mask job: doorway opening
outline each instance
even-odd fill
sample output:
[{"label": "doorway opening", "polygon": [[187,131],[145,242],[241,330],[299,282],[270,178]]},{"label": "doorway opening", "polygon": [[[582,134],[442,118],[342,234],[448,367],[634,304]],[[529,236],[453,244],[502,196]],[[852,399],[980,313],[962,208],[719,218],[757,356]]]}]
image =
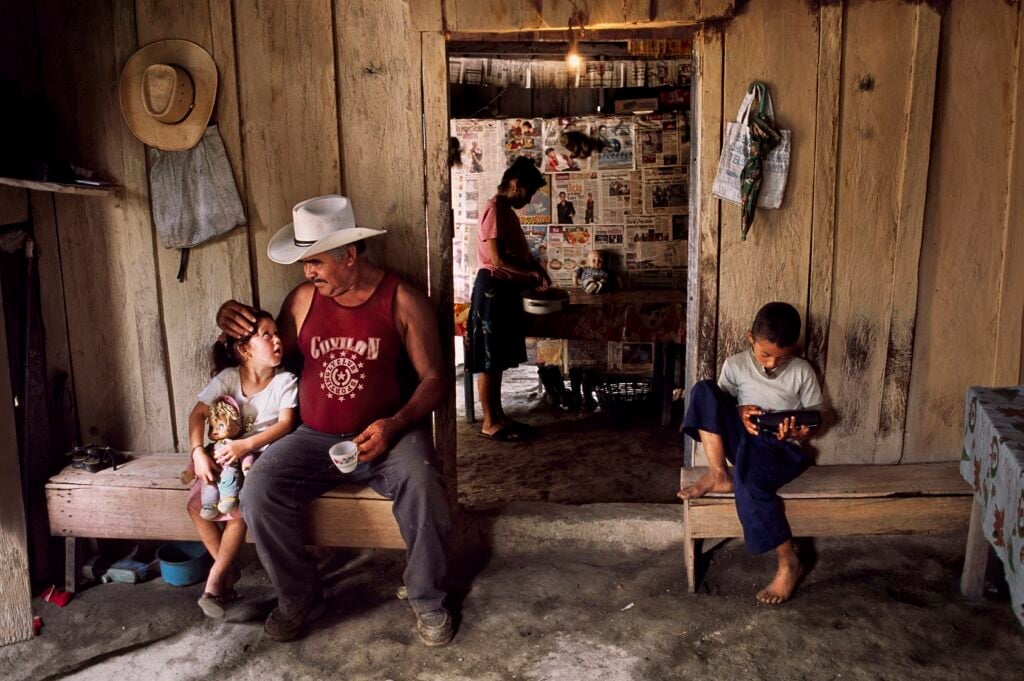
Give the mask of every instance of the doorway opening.
[{"label": "doorway opening", "polygon": [[[448,41],[451,187],[454,231],[453,270],[456,316],[458,490],[461,503],[470,507],[509,501],[543,501],[571,504],[606,502],[673,502],[684,452],[678,426],[682,404],[672,398],[681,386],[686,313],[690,103],[693,80],[692,30],[672,29],[671,34],[651,40],[601,39],[599,31],[587,33],[590,40],[573,45],[563,42]],[[489,199],[495,194],[504,170],[519,156],[529,156],[544,174],[545,184],[517,214],[532,255],[542,263],[554,286],[570,293],[566,309],[550,315],[523,315],[528,362],[503,373],[501,400],[506,415],[530,426],[523,441],[505,442],[481,436],[479,394],[466,368],[464,339],[471,326],[470,299],[479,265],[477,227]],[[598,292],[587,292],[583,278],[597,251],[603,283]],[[583,60],[574,68],[565,59],[573,47]]]}]

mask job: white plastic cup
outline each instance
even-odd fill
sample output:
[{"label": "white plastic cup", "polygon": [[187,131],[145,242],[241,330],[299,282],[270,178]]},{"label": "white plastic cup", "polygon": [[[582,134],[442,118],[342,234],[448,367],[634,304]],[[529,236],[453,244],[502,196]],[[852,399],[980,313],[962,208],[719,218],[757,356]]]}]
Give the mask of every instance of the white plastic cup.
[{"label": "white plastic cup", "polygon": [[341,473],[346,474],[353,472],[359,463],[358,459],[359,451],[357,445],[351,441],[343,441],[335,444],[329,450],[329,454],[332,461]]}]

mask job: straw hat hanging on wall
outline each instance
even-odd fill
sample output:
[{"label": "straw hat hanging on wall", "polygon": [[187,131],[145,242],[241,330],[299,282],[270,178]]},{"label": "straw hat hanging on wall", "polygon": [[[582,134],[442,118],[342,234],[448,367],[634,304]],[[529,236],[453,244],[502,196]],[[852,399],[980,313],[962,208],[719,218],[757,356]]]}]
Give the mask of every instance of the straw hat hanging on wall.
[{"label": "straw hat hanging on wall", "polygon": [[167,151],[177,151],[193,148],[201,138],[208,124],[216,98],[217,72],[214,60],[201,46],[187,40],[162,40],[145,46],[132,55],[124,66],[119,85],[121,110],[133,134],[146,145]]}]

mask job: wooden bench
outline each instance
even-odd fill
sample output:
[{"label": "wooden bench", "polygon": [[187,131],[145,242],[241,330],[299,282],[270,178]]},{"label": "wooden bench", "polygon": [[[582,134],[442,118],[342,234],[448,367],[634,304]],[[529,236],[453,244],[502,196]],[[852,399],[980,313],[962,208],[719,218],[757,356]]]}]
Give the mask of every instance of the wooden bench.
[{"label": "wooden bench", "polygon": [[[51,535],[66,537],[66,588],[74,592],[77,582],[77,538],[147,539],[158,540],[198,540],[198,535],[185,509],[189,488],[181,483],[180,476],[187,463],[187,454],[145,454],[135,453],[131,461],[115,470],[107,469],[94,473],[68,467],[50,479],[45,488]],[[392,511],[392,502],[363,485],[340,485],[313,502],[308,508],[304,528],[308,544],[326,547],[406,548]]]},{"label": "wooden bench", "polygon": [[[812,466],[798,478],[780,490],[787,518],[795,537],[812,537],[889,534],[939,533],[962,531],[968,527],[973,498],[971,488],[961,477],[957,462],[947,463],[892,465],[846,465]],[[698,544],[702,539],[742,537],[742,529],[736,512],[734,495],[713,493],[696,500],[685,500],[683,504],[684,539],[684,560],[689,592],[695,592],[697,582],[696,567]],[[704,467],[682,468],[681,487],[691,485],[708,470]]]}]

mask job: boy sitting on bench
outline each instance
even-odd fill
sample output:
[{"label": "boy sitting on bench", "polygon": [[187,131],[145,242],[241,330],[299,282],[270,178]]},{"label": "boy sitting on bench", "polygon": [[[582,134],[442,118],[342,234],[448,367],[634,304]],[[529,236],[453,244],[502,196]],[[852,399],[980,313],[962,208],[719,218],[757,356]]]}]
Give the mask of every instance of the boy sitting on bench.
[{"label": "boy sitting on bench", "polygon": [[[733,493],[747,548],[754,555],[775,549],[778,560],[777,572],[771,582],[757,594],[757,600],[766,604],[780,604],[789,598],[801,577],[802,569],[793,545],[791,532],[777,490],[803,473],[807,465],[800,443],[811,436],[811,428],[796,425],[795,417],[783,420],[776,431],[760,434],[752,418],[767,411],[821,409],[822,396],[816,375],[809,363],[795,355],[802,321],[796,309],[787,303],[771,302],[759,309],[748,335],[749,349],[726,359],[717,384],[710,380],[700,381],[690,390],[683,428],[685,433],[703,444],[709,466],[708,473],[677,494],[682,499],[698,498],[710,492]],[[733,464],[732,475],[726,466],[726,459]]]}]

